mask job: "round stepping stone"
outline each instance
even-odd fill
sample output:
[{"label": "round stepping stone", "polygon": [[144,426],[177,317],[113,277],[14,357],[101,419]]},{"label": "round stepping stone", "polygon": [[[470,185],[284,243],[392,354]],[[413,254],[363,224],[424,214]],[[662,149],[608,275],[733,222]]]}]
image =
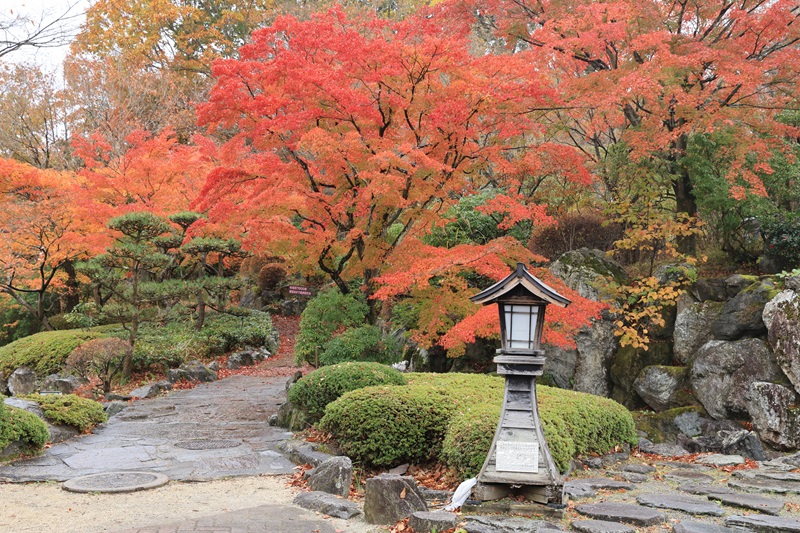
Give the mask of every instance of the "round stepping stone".
[{"label": "round stepping stone", "polygon": [[784,501],[773,499],[751,494],[733,493],[728,494],[710,493],[707,498],[717,500],[726,505],[744,508],[758,511],[772,515],[778,515],[785,505]]},{"label": "round stepping stone", "polygon": [[674,525],[672,531],[674,533],[733,533],[735,530],[719,525],[700,522],[688,521],[683,521]]},{"label": "round stepping stone", "polygon": [[663,514],[652,509],[638,505],[622,503],[608,502],[580,505],[576,507],[577,512],[593,519],[620,522],[643,526],[648,526],[662,523],[665,519]]},{"label": "round stepping stone", "polygon": [[665,474],[665,477],[674,481],[694,480],[695,481],[713,481],[712,477],[706,474],[701,473],[690,470],[682,470],[673,470]]},{"label": "round stepping stone", "polygon": [[727,518],[726,525],[764,533],[800,533],[800,520],[791,518],[787,518],[763,515],[750,515],[746,516],[732,516]]},{"label": "round stepping stone", "polygon": [[169,478],[163,474],[151,472],[113,472],[89,475],[71,479],[63,483],[62,488],[67,491],[81,493],[125,493],[151,489],[165,485],[169,482]]},{"label": "round stepping stone", "polygon": [[718,467],[745,464],[745,459],[740,455],[730,455],[715,454],[703,457],[697,460],[701,464],[717,466]]},{"label": "round stepping stone", "polygon": [[781,494],[790,493],[800,493],[800,483],[785,481],[765,479],[748,479],[746,480],[732,479],[728,481],[728,485],[738,489],[754,492],[768,492]]},{"label": "round stepping stone", "polygon": [[572,529],[582,533],[636,533],[636,528],[615,522],[604,521],[600,520],[580,520],[571,522]]},{"label": "round stepping stone", "polygon": [[625,472],[630,472],[640,474],[647,474],[655,472],[656,468],[649,465],[641,464],[627,464],[622,466],[621,470]]},{"label": "round stepping stone", "polygon": [[724,514],[723,509],[716,503],[701,499],[683,495],[663,494],[644,494],[637,497],[637,502],[645,506],[682,511],[690,514],[720,516]]}]

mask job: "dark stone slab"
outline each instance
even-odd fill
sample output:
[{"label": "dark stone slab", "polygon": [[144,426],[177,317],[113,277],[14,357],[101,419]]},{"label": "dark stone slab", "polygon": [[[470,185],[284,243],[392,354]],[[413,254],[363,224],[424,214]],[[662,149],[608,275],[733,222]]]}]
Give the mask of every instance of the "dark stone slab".
[{"label": "dark stone slab", "polygon": [[430,489],[426,487],[418,486],[419,490],[422,495],[426,501],[430,504],[434,502],[445,503],[451,501],[454,493],[451,491]]},{"label": "dark stone slab", "polygon": [[713,481],[713,477],[702,473],[689,470],[676,469],[664,474],[665,478],[677,481],[684,481],[688,480],[709,482]]},{"label": "dark stone slab", "polygon": [[744,508],[762,512],[771,515],[778,515],[785,505],[784,501],[773,499],[751,494],[732,493],[732,494],[709,493],[707,498],[717,500],[726,505]]},{"label": "dark stone slab", "polygon": [[564,486],[564,493],[577,498],[592,497],[596,495],[596,490],[600,490],[604,489],[611,490],[631,490],[635,487],[629,483],[623,482],[608,478],[587,478],[583,479],[576,479],[566,482]]},{"label": "dark stone slab", "polygon": [[679,486],[678,490],[692,494],[705,495],[718,494],[737,494],[737,492],[725,486],[708,483],[687,483]]},{"label": "dark stone slab", "polygon": [[638,503],[645,506],[682,511],[690,514],[701,515],[722,516],[724,513],[721,507],[716,503],[706,500],[683,495],[663,494],[642,494],[637,499]]},{"label": "dark stone slab", "polygon": [[638,444],[640,452],[660,455],[666,457],[678,457],[690,454],[686,449],[679,445],[663,443],[655,444],[645,439],[641,439]]},{"label": "dark stone slab", "polygon": [[276,446],[278,450],[288,455],[291,460],[298,464],[310,464],[315,467],[332,458],[333,456],[316,450],[306,442],[300,441],[292,440],[280,443]]},{"label": "dark stone slab", "polygon": [[729,486],[739,489],[752,492],[765,492],[782,494],[791,493],[800,494],[800,483],[787,481],[764,479],[749,479],[745,480],[737,479],[731,479],[728,483]]},{"label": "dark stone slab", "polygon": [[323,492],[309,492],[299,494],[294,498],[293,503],[303,508],[332,516],[338,518],[349,519],[361,513],[357,504],[331,494]]},{"label": "dark stone slab", "polygon": [[433,531],[439,532],[448,530],[454,528],[459,521],[458,514],[441,511],[435,512],[416,512],[411,515],[408,525],[412,528],[415,533],[430,533]]},{"label": "dark stone slab", "polygon": [[559,531],[558,527],[541,520],[533,520],[519,517],[487,516],[474,515],[462,517],[465,522],[462,527],[468,533],[545,533],[549,531]]},{"label": "dark stone slab", "polygon": [[751,470],[741,470],[732,472],[734,477],[745,479],[767,479],[792,482],[800,482],[800,473],[773,471],[757,469]]},{"label": "dark stone slab", "polygon": [[636,528],[616,522],[612,522],[599,520],[579,520],[571,522],[571,527],[578,532],[587,533],[636,533]]},{"label": "dark stone slab", "polygon": [[677,461],[662,461],[662,462],[655,463],[659,466],[670,467],[674,469],[689,470],[703,472],[707,472],[712,470],[711,467],[706,466],[693,463],[689,463]]},{"label": "dark stone slab", "polygon": [[627,472],[631,472],[641,474],[649,474],[655,472],[656,468],[652,466],[644,464],[627,464],[623,466],[622,465],[621,470]]},{"label": "dark stone slab", "polygon": [[674,533],[734,533],[733,529],[721,525],[691,521],[683,521],[674,525],[672,531]]},{"label": "dark stone slab", "polygon": [[79,477],[68,480],[62,485],[63,489],[70,492],[85,493],[126,493],[146,490],[162,486],[169,482],[169,478],[165,475],[153,472],[110,472]]},{"label": "dark stone slab", "polygon": [[624,478],[627,482],[634,483],[642,483],[648,480],[650,478],[646,474],[642,474],[633,472],[621,472],[617,474]]},{"label": "dark stone slab", "polygon": [[779,517],[762,515],[750,515],[746,516],[732,516],[727,518],[726,525],[738,528],[745,528],[750,531],[755,531],[761,533],[800,533],[800,520],[792,518]]},{"label": "dark stone slab", "polygon": [[649,526],[662,523],[665,519],[663,514],[647,507],[632,504],[608,502],[593,504],[584,504],[576,507],[577,512],[594,519],[628,523],[643,526]]}]

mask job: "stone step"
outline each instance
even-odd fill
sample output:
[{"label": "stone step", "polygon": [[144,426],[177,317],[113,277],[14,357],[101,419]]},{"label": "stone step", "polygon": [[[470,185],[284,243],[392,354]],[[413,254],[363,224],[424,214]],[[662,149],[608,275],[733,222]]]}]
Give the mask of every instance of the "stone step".
[{"label": "stone step", "polygon": [[710,482],[714,480],[714,478],[706,474],[692,470],[682,469],[674,469],[669,472],[665,473],[664,477],[671,480],[680,482],[689,480]]},{"label": "stone step", "polygon": [[603,520],[641,526],[649,526],[659,524],[665,522],[665,516],[661,513],[650,508],[633,504],[610,502],[604,502],[593,504],[584,504],[576,506],[576,511],[581,514],[597,520]]},{"label": "stone step", "polygon": [[621,523],[599,520],[579,520],[571,522],[571,527],[576,531],[583,533],[636,533],[636,528]]},{"label": "stone step", "polygon": [[673,526],[672,531],[674,533],[734,533],[735,530],[721,525],[694,521],[681,521]]},{"label": "stone step", "polygon": [[642,494],[637,499],[638,503],[645,506],[682,511],[688,513],[696,515],[724,516],[724,512],[720,505],[706,499],[702,499],[684,495],[666,494]]},{"label": "stone step", "polygon": [[745,494],[737,493],[731,494],[709,493],[707,498],[717,500],[726,505],[758,511],[772,515],[778,515],[785,505],[784,501],[764,497],[752,494]]},{"label": "stone step", "polygon": [[730,487],[751,492],[765,492],[781,494],[791,493],[800,494],[800,483],[768,479],[732,479],[727,483]]},{"label": "stone step", "polygon": [[732,516],[727,518],[726,525],[760,533],[800,533],[800,520],[792,518],[788,518],[764,515],[750,515],[746,516]]}]

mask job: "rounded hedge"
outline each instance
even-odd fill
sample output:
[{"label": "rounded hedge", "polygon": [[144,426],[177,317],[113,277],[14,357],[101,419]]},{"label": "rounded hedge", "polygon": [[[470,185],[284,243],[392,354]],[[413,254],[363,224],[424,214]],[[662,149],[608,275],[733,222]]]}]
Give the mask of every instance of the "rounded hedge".
[{"label": "rounded hedge", "polygon": [[366,387],[380,385],[404,385],[406,381],[402,374],[396,369],[378,363],[360,362],[350,362],[320,368],[298,380],[289,391],[288,399],[299,408],[305,411],[311,421],[319,420],[323,416],[326,406],[337,399],[345,393]]},{"label": "rounded hedge", "polygon": [[419,462],[435,457],[440,450],[441,441],[454,408],[445,391],[428,386],[383,386],[366,388],[350,392],[328,405],[319,427],[333,434],[344,453],[356,461],[379,467],[396,465],[407,462]]},{"label": "rounded hedge", "polygon": [[87,432],[99,424],[106,422],[108,418],[101,404],[93,400],[83,398],[73,394],[59,395],[45,395],[34,394],[24,397],[38,403],[44,413],[45,418],[52,424],[61,424],[71,426],[83,432]]},{"label": "rounded hedge", "polygon": [[[329,405],[320,423],[320,428],[331,432],[343,450],[354,459],[375,466],[390,466],[404,462],[424,460],[435,456],[467,477],[475,475],[480,469],[486,457],[498,423],[504,388],[504,379],[492,376],[468,374],[409,374],[406,387],[372,387],[348,393]],[[624,443],[636,444],[637,438],[632,417],[625,408],[612,400],[592,395],[537,385],[539,412],[551,454],[560,471],[567,472],[573,456],[591,453],[605,453]]]},{"label": "rounded hedge", "polygon": [[45,422],[35,415],[24,410],[5,406],[0,400],[0,454],[10,444],[15,442],[19,443],[21,451],[25,453],[32,453],[41,451],[49,438],[49,431]]},{"label": "rounded hedge", "polygon": [[21,366],[26,366],[32,369],[40,376],[59,372],[70,353],[78,346],[86,341],[102,337],[101,333],[77,329],[60,331],[47,331],[28,336],[0,348],[0,371],[7,376]]}]

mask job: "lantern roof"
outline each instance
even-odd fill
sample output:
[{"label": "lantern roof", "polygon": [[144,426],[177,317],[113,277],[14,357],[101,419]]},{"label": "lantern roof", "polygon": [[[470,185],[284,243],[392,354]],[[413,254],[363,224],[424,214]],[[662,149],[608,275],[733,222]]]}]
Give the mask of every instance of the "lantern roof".
[{"label": "lantern roof", "polygon": [[566,307],[572,302],[531,274],[523,263],[517,263],[516,270],[510,275],[470,298],[475,303],[486,305],[496,302],[505,295],[512,296],[518,296],[527,292],[531,296],[550,304],[554,304],[560,307]]}]

